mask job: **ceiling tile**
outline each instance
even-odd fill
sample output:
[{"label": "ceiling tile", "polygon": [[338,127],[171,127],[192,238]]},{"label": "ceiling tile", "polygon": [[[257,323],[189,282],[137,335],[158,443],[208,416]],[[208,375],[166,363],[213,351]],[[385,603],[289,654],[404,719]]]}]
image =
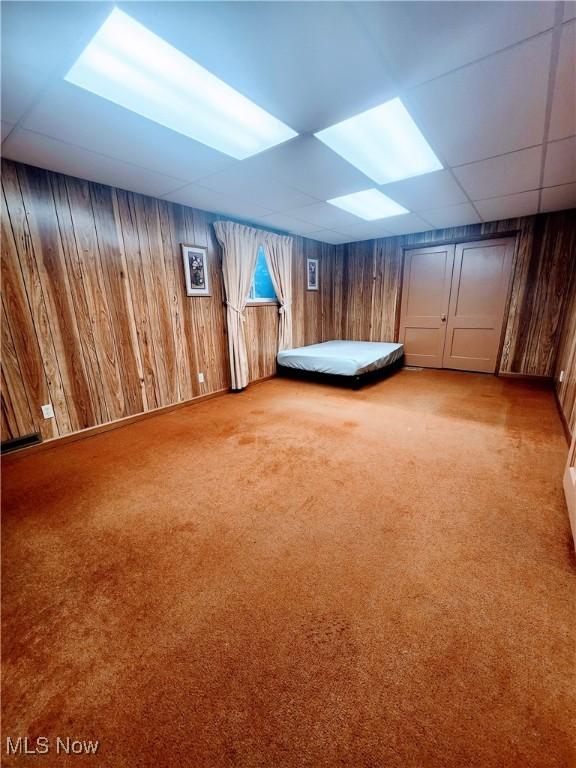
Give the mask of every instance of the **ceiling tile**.
[{"label": "ceiling tile", "polygon": [[385,64],[403,89],[434,78],[540,33],[554,25],[554,2],[409,2],[366,2],[353,4],[356,15],[364,22],[366,32],[379,51]]},{"label": "ceiling tile", "polygon": [[22,3],[18,2],[7,2],[2,4],[2,54],[20,61],[22,65],[29,64],[43,70],[47,76],[54,68],[67,66],[71,56],[76,57],[103,22],[114,6],[114,2],[82,3],[69,4],[46,2]]},{"label": "ceiling tile", "polygon": [[564,3],[564,21],[568,21],[572,19],[576,18],[576,0],[569,0]]},{"label": "ceiling tile", "polygon": [[31,106],[36,99],[47,79],[46,72],[33,66],[22,67],[20,63],[2,52],[1,81],[1,114],[4,119],[13,123],[17,123]]},{"label": "ceiling tile", "polygon": [[458,167],[452,170],[472,200],[511,194],[537,188],[539,184],[542,153],[542,147],[538,146],[493,158]]},{"label": "ceiling tile", "polygon": [[318,231],[323,228],[294,218],[282,213],[274,213],[257,218],[257,223],[277,229],[300,234],[302,235]]},{"label": "ceiling tile", "polygon": [[334,229],[358,222],[359,218],[337,207],[327,203],[318,203],[309,206],[293,209],[285,212],[290,216],[310,223],[326,229]]},{"label": "ceiling tile", "polygon": [[113,3],[4,2],[2,6],[2,113],[5,120],[17,122],[40,94],[51,78],[61,78],[113,7]]},{"label": "ceiling tile", "polygon": [[569,24],[565,24],[562,29],[558,64],[555,81],[548,138],[552,140],[566,137],[576,134],[576,66],[575,62],[576,52],[576,21]]},{"label": "ceiling tile", "polygon": [[352,243],[365,241],[372,240],[383,239],[389,237],[395,237],[392,235],[383,233],[381,234],[370,234],[366,233],[364,234],[360,233],[356,234],[351,232],[347,237],[347,239],[342,242],[348,243]]},{"label": "ceiling tile", "polygon": [[432,228],[430,224],[415,214],[409,213],[384,219],[379,221],[361,223],[344,227],[340,227],[338,231],[348,235],[354,240],[359,240],[388,237],[427,231]]},{"label": "ceiling tile", "polygon": [[458,205],[434,209],[422,212],[421,216],[432,225],[433,228],[445,228],[470,224],[480,223],[480,219],[473,207],[468,203]]},{"label": "ceiling tile", "polygon": [[426,209],[435,206],[448,206],[468,201],[466,197],[448,170],[441,170],[379,187],[387,195],[410,210],[415,211]]},{"label": "ceiling tile", "polygon": [[314,137],[310,136],[302,136],[244,161],[247,168],[253,169],[255,173],[268,173],[270,177],[278,179],[318,200],[323,200],[349,193],[366,189],[374,186],[374,182],[359,171]]},{"label": "ceiling tile", "polygon": [[551,42],[551,32],[413,89],[404,98],[405,104],[436,153],[451,166],[459,165],[542,143],[543,137]]},{"label": "ceiling tile", "polygon": [[50,89],[33,109],[23,122],[24,127],[66,142],[159,172],[191,181],[238,162],[229,157],[108,101],[66,82],[62,82]]},{"label": "ceiling tile", "polygon": [[15,128],[2,146],[3,155],[8,158],[58,172],[153,196],[160,196],[166,192],[184,184],[183,180],[143,169],[137,166],[85,150],[24,129]]},{"label": "ceiling tile", "polygon": [[511,195],[499,197],[493,197],[489,199],[475,202],[476,207],[484,221],[494,221],[531,215],[538,212],[539,194],[538,190],[533,190]]},{"label": "ceiling tile", "polygon": [[576,182],[576,136],[571,138],[555,142],[549,143],[547,148],[544,173],[543,186],[548,187]]},{"label": "ceiling tile", "polygon": [[366,44],[364,29],[355,14],[351,3],[183,2],[131,3],[125,4],[124,9],[162,37],[299,133],[318,130],[394,96],[395,87],[374,47]]},{"label": "ceiling tile", "polygon": [[269,171],[261,168],[256,170],[252,164],[241,162],[229,168],[201,179],[197,183],[202,186],[220,192],[242,198],[246,201],[276,211],[309,205],[318,201],[312,197],[270,177]]},{"label": "ceiling tile", "polygon": [[565,185],[543,189],[541,193],[541,201],[540,212],[547,212],[576,208],[576,183],[573,183]]},{"label": "ceiling tile", "polygon": [[271,213],[269,209],[247,202],[241,198],[223,194],[194,184],[190,184],[184,187],[165,194],[164,198],[170,201],[212,212],[227,215],[232,217],[251,220]]},{"label": "ceiling tile", "polygon": [[382,225],[390,232],[395,235],[408,234],[430,230],[429,223],[413,213],[409,213],[397,216],[389,217],[382,221]]},{"label": "ceiling tile", "polygon": [[340,244],[349,242],[350,238],[343,234],[329,229],[322,229],[306,236],[311,239],[332,244]]},{"label": "ceiling tile", "polygon": [[347,236],[350,242],[387,237],[392,237],[393,235],[390,231],[385,228],[385,223],[381,221],[365,222],[352,225],[341,227],[338,231]]}]

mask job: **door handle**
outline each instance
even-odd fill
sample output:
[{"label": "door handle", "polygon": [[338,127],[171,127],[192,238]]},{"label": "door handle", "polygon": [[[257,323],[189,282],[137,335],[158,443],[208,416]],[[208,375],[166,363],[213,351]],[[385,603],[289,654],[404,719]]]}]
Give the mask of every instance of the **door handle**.
[{"label": "door handle", "polygon": [[446,318],[446,314],[442,314],[441,316],[441,320],[442,322],[446,322],[447,316]]}]

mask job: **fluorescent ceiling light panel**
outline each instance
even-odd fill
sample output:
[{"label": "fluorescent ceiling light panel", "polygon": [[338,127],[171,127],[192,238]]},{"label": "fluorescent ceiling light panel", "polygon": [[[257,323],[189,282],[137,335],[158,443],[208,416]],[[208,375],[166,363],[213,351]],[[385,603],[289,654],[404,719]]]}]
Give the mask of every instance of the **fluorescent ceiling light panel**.
[{"label": "fluorescent ceiling light panel", "polygon": [[66,76],[67,81],[153,121],[235,158],[243,159],[296,136],[294,131],[125,13],[115,8],[79,57]]},{"label": "fluorescent ceiling light panel", "polygon": [[365,220],[370,221],[407,213],[410,211],[388,197],[377,189],[369,189],[362,191],[334,198],[327,201],[329,203],[353,214]]},{"label": "fluorescent ceiling light panel", "polygon": [[379,184],[384,184],[442,169],[442,165],[398,97],[383,104],[316,133],[316,137],[345,159]]}]

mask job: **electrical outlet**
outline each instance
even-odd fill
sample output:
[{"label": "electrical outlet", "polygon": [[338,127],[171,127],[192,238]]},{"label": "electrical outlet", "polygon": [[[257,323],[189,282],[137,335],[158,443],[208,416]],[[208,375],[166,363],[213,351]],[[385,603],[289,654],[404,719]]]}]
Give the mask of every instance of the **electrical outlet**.
[{"label": "electrical outlet", "polygon": [[41,406],[41,408],[44,419],[47,419],[54,418],[54,412],[52,404],[46,404]]},{"label": "electrical outlet", "polygon": [[561,370],[559,376],[559,381],[560,383],[563,382],[564,378],[564,374],[565,374],[564,370]]},{"label": "electrical outlet", "polygon": [[201,371],[199,374],[198,372],[198,379],[199,383],[204,383],[205,381],[204,375]]}]

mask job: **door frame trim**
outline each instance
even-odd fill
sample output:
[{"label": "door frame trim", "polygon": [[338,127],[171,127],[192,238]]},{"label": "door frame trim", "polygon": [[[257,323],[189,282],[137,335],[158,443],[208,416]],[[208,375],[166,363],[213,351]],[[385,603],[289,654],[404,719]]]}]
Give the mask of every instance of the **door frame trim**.
[{"label": "door frame trim", "polygon": [[494,240],[513,240],[512,267],[508,285],[503,317],[503,321],[496,360],[496,369],[493,375],[499,376],[506,332],[512,296],[512,290],[516,273],[518,258],[518,246],[520,230],[516,229],[509,232],[501,233],[493,233],[486,235],[481,235],[444,239],[435,242],[412,244],[406,246],[402,245],[402,266],[400,276],[399,292],[396,310],[395,327],[395,340],[399,339],[402,300],[405,278],[406,252],[439,246],[454,245]]}]

